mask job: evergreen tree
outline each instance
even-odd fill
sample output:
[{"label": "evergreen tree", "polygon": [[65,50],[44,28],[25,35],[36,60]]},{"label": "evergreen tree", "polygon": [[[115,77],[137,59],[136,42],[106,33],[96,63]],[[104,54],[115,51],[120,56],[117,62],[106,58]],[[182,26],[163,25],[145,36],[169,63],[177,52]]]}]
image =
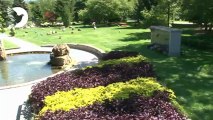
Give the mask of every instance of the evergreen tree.
[{"label": "evergreen tree", "polygon": [[11,7],[12,3],[12,1],[10,0],[0,0],[0,9],[2,20],[1,20],[3,28],[4,27],[8,26],[9,23],[7,22],[9,19],[7,11],[8,7]]},{"label": "evergreen tree", "polygon": [[14,10],[13,12],[12,8],[8,7],[7,9],[8,21],[7,21],[9,26],[14,27],[15,20],[14,15]]}]

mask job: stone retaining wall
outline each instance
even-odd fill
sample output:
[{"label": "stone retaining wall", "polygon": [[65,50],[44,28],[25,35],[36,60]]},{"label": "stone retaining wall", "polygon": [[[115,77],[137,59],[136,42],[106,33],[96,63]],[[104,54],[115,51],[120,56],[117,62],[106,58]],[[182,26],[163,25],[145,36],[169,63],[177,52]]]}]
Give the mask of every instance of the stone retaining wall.
[{"label": "stone retaining wall", "polygon": [[[100,59],[102,58],[105,53],[104,51],[100,49],[90,45],[78,44],[64,43],[66,44],[71,48],[85,51],[91,53],[95,55]],[[44,45],[46,46],[41,46],[44,47],[52,47],[55,45]]]}]

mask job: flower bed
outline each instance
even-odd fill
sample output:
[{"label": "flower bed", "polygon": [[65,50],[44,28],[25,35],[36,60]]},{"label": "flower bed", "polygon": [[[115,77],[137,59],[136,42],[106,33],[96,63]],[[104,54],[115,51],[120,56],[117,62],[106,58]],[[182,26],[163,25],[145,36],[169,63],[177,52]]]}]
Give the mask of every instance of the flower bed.
[{"label": "flower bed", "polygon": [[[123,119],[121,120],[130,119],[174,119],[172,118],[181,119],[186,119],[171,103],[176,103],[173,92],[160,85],[155,79],[155,75],[151,64],[147,62],[146,58],[140,55],[130,52],[112,52],[106,55],[106,61],[101,61],[98,65],[79,70],[77,70],[60,74],[54,77],[49,78],[46,80],[33,86],[31,95],[29,97],[29,102],[31,105],[34,112],[39,114],[38,118],[43,120],[78,119]],[[138,103],[138,106],[130,108],[129,107]],[[113,58],[112,54],[117,53],[116,57]],[[124,104],[126,102],[130,104]],[[113,109],[112,111],[108,109]],[[121,105],[123,105],[123,109]]]},{"label": "flower bed", "polygon": [[132,94],[128,99],[116,99],[111,101],[107,100],[102,103],[95,103],[86,107],[82,107],[78,109],[71,109],[70,111],[66,111],[60,110],[54,112],[48,111],[42,116],[38,116],[40,120],[81,120],[85,119],[90,120],[160,120],[186,120],[186,116],[185,118],[181,113],[177,112],[176,108],[172,106],[168,99],[168,93],[166,92],[161,92],[157,91],[150,97],[144,97],[136,94]]}]

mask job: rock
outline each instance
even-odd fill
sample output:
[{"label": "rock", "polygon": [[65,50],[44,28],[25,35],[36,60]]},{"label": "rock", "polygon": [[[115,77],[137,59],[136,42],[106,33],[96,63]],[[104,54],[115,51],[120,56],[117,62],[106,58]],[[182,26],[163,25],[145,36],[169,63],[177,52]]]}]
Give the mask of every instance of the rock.
[{"label": "rock", "polygon": [[81,31],[81,29],[78,29],[78,31]]},{"label": "rock", "polygon": [[69,65],[72,61],[70,56],[69,55],[65,55],[63,56],[55,57],[51,56],[51,62],[50,60],[51,65],[56,66],[60,66]]},{"label": "rock", "polygon": [[55,57],[66,55],[69,55],[70,48],[66,45],[65,44],[62,44],[54,46],[53,50],[52,48],[52,53],[53,53]]},{"label": "rock", "polygon": [[53,50],[52,48],[52,53],[50,55],[50,64],[53,66],[63,66],[68,65],[72,63],[72,60],[70,56],[69,55],[70,49],[67,45],[63,44],[58,45],[54,46]]},{"label": "rock", "polygon": [[0,48],[0,61],[6,60],[7,55],[6,54],[5,50],[1,45]]}]

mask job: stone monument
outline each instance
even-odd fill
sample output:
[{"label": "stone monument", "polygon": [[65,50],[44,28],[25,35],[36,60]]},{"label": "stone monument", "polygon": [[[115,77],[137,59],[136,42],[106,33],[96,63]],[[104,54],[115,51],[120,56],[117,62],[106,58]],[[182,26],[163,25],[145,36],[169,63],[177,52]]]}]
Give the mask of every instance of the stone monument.
[{"label": "stone monument", "polygon": [[0,61],[6,60],[6,54],[2,40],[0,38]]},{"label": "stone monument", "polygon": [[152,26],[150,27],[151,31],[151,45],[149,47],[150,49],[154,49],[169,55],[170,56],[179,56],[181,51],[181,33],[182,31],[178,29],[172,28],[161,26]]},{"label": "stone monument", "polygon": [[70,56],[69,57],[70,49],[66,44],[60,44],[55,46],[54,46],[52,50],[52,53],[50,55],[50,63],[52,66],[56,66],[62,68],[66,66],[71,64],[72,62],[72,60]]}]

